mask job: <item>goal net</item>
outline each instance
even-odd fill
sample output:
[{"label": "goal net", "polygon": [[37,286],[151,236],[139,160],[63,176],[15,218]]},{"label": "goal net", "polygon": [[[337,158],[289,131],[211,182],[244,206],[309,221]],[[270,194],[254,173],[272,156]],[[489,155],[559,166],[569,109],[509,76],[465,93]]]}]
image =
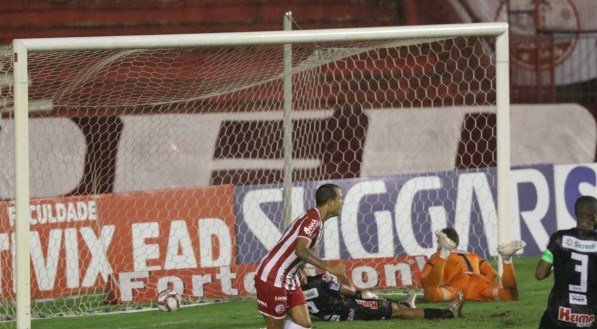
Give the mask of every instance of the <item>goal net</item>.
[{"label": "goal net", "polygon": [[[497,83],[496,36],[504,31],[502,24],[464,25],[451,33],[448,27],[435,34],[400,34],[401,28],[371,29],[368,37],[352,37],[366,30],[337,30],[324,38],[313,32],[313,42],[293,38],[294,33],[261,33],[265,43],[245,41],[260,33],[231,34],[229,45],[214,36],[197,36],[195,47],[187,38],[176,44],[177,36],[165,38],[131,37],[129,43],[100,38],[22,42],[28,48],[26,82],[20,86],[28,90],[29,206],[25,206],[30,215],[28,244],[31,269],[31,317],[85,314],[153,306],[158,292],[169,287],[181,292],[185,303],[252,296],[255,266],[284,231],[284,170],[292,170],[290,201],[292,219],[314,205],[314,189],[324,181],[339,184],[345,197],[341,217],[326,222],[321,257],[346,263],[349,274],[359,288],[386,289],[419,284],[418,274],[426,257],[437,249],[433,231],[450,226],[460,232],[460,249],[474,251],[486,257],[494,256],[498,238],[498,187],[496,166],[509,158],[497,156]],[[13,79],[13,70],[23,54],[6,48],[0,58],[0,247],[2,319],[14,320],[16,246],[28,246],[13,235],[19,219],[18,205],[15,146],[20,127],[15,115],[24,110],[15,94],[20,78]],[[284,44],[291,44],[290,69],[284,67]],[[291,129],[292,139],[284,139],[285,129]],[[285,115],[293,120],[285,126]]]}]

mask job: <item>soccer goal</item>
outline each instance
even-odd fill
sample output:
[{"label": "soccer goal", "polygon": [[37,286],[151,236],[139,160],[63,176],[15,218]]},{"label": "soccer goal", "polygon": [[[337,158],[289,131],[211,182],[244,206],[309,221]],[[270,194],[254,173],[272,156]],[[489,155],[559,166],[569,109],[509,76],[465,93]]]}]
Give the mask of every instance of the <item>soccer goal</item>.
[{"label": "soccer goal", "polygon": [[340,185],[345,198],[341,216],[325,224],[321,257],[345,263],[356,286],[371,289],[417,285],[421,263],[437,248],[433,232],[449,225],[460,233],[460,248],[494,257],[498,241],[508,241],[510,214],[508,201],[510,157],[509,128],[508,26],[502,23],[208,34],[36,39],[17,40],[0,55],[0,195],[0,276],[2,328],[16,319],[18,328],[29,328],[31,318],[91,314],[113,310],[153,307],[157,293],[169,287],[180,292],[185,303],[252,296],[254,268],[293,218],[314,205],[313,191],[323,181]]}]

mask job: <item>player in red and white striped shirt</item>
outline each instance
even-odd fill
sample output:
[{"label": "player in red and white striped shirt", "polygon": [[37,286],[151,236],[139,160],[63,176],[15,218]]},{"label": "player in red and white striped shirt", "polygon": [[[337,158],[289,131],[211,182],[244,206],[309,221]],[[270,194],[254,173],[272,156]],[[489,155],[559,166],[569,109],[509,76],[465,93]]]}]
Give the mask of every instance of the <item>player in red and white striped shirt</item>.
[{"label": "player in red and white striped shirt", "polygon": [[[290,225],[279,240],[263,259],[256,272],[255,283],[259,311],[263,314],[268,329],[290,329],[311,328],[311,323],[305,298],[298,280],[297,272],[306,262],[337,276],[345,273],[345,266],[341,264],[333,266],[328,264],[317,256],[322,235],[322,228],[325,221],[339,214],[342,206],[342,194],[338,186],[333,184],[325,184],[318,187],[316,194],[316,207],[309,210]],[[284,325],[287,316],[291,319]]]}]

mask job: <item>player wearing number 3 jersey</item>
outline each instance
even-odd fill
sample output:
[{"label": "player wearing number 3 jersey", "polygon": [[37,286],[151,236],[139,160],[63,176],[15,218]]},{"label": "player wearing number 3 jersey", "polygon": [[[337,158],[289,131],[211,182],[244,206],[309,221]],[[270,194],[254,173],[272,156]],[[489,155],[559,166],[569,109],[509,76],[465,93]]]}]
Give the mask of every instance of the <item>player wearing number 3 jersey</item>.
[{"label": "player wearing number 3 jersey", "polygon": [[554,278],[554,285],[549,296],[547,309],[542,317],[540,325],[540,329],[561,328],[596,328],[597,302],[597,233],[594,228],[597,223],[597,199],[590,196],[582,196],[575,202],[575,213],[577,220],[577,227],[565,230],[560,230],[551,235],[547,248],[537,265],[535,276],[537,280],[543,280],[549,276],[553,266]]}]

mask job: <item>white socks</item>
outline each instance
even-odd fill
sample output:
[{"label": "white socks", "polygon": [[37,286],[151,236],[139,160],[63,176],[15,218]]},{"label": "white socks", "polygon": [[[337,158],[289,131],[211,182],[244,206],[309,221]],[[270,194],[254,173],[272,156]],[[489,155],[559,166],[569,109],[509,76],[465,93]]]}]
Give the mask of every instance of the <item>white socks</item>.
[{"label": "white socks", "polygon": [[309,328],[303,327],[295,323],[290,319],[287,318],[285,321],[284,325],[284,329],[310,329],[310,326]]}]

